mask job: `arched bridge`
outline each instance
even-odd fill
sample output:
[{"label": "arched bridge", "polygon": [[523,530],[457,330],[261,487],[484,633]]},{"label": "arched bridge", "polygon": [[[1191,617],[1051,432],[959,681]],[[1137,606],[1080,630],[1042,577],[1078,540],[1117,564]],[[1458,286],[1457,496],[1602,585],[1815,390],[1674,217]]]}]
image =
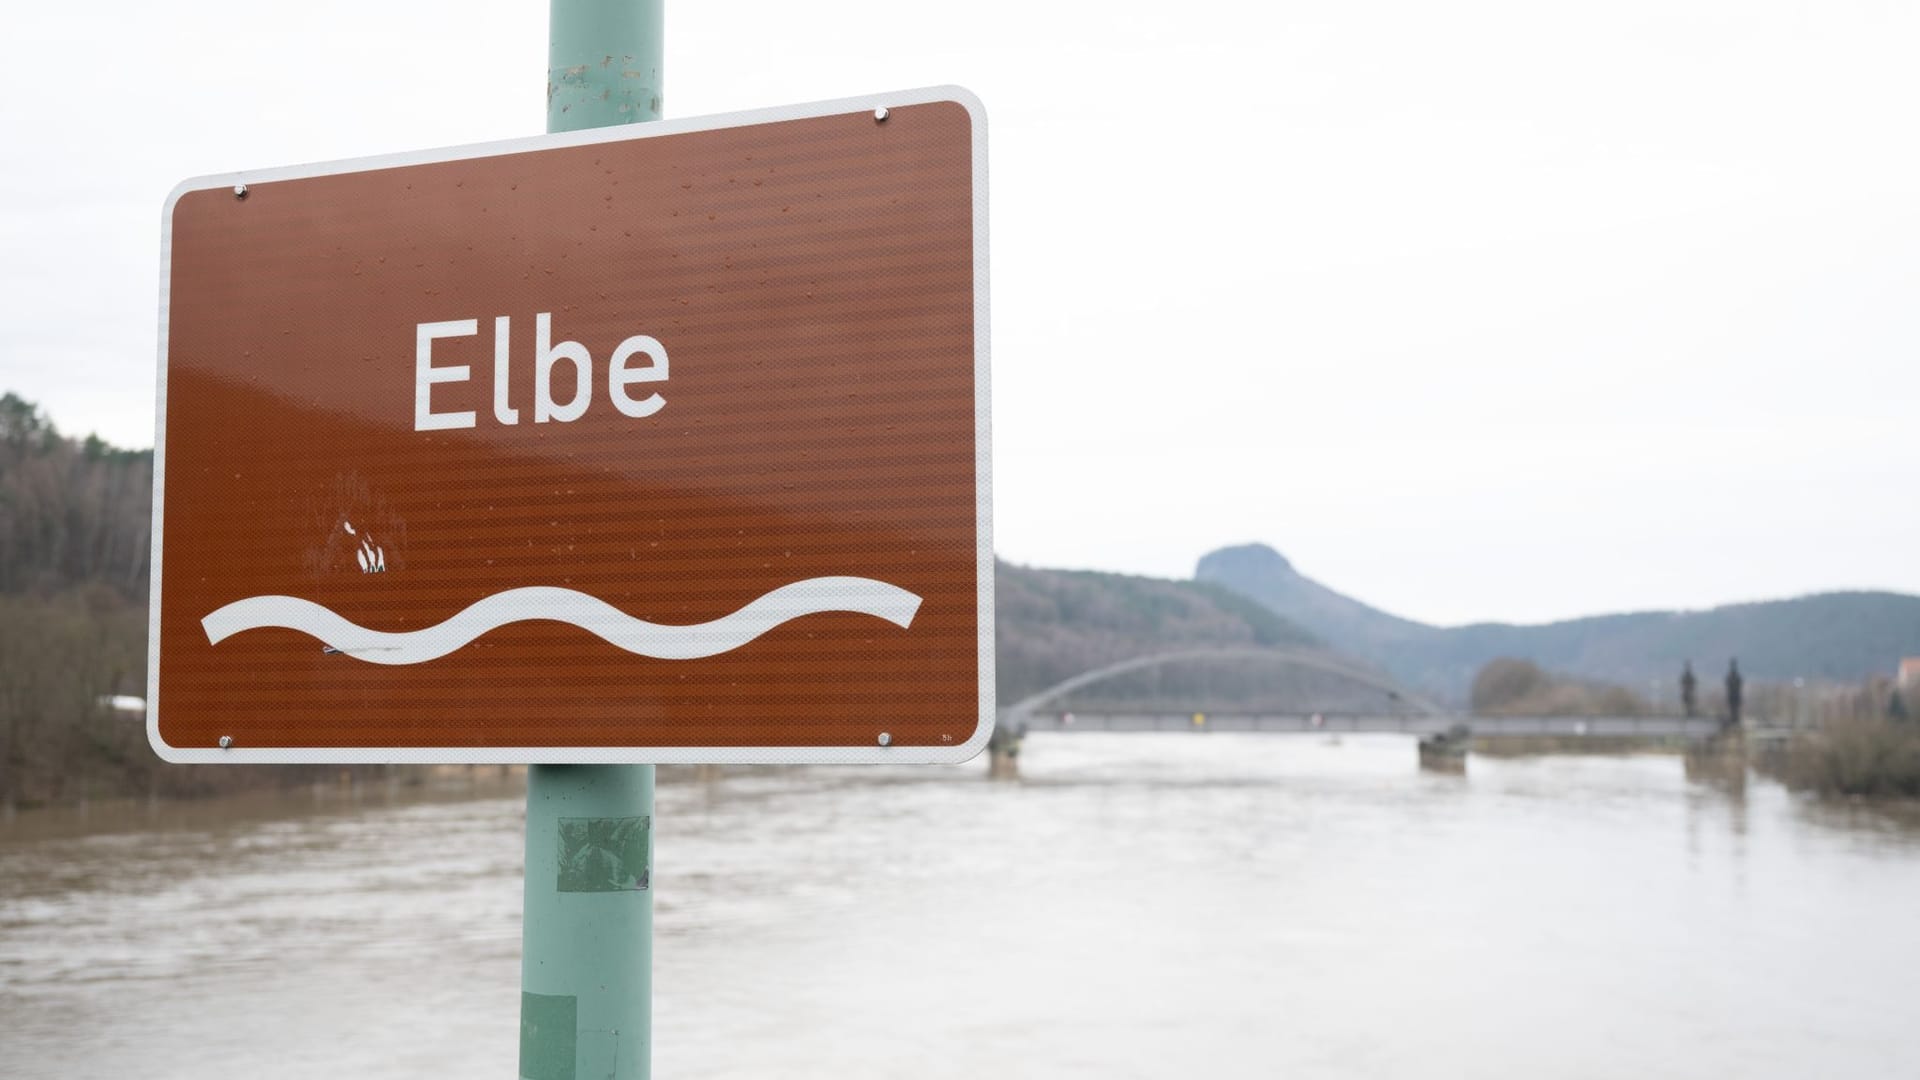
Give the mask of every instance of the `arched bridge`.
[{"label": "arched bridge", "polygon": [[[1166,652],[1127,659],[1068,678],[1000,710],[998,742],[1034,731],[1152,731],[1369,732],[1435,735],[1465,723],[1474,734],[1585,737],[1681,737],[1704,740],[1722,731],[1719,720],[1709,717],[1641,716],[1472,716],[1445,708],[1378,673],[1331,654],[1298,648],[1215,647]],[[1383,693],[1383,709],[1370,713],[1321,711],[1290,713],[1208,708],[1210,702],[1196,701],[1189,712],[1062,712],[1045,708],[1074,692],[1129,673],[1162,665],[1218,660],[1244,660],[1285,665],[1330,674]]]},{"label": "arched bridge", "polygon": [[1039,708],[1076,691],[1135,671],[1174,664],[1201,661],[1238,660],[1273,663],[1331,674],[1383,692],[1390,701],[1402,703],[1417,713],[1443,716],[1445,710],[1380,674],[1355,665],[1339,657],[1319,651],[1291,648],[1215,647],[1167,652],[1126,659],[1071,677],[1026,698],[1002,711],[1007,719],[1016,721],[1034,715]]}]

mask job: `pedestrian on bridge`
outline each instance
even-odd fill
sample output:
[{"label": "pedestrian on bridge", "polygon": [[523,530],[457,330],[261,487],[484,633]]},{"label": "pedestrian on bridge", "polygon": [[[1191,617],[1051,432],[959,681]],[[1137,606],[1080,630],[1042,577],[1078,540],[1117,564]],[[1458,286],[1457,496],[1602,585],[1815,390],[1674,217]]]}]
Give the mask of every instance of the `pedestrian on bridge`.
[{"label": "pedestrian on bridge", "polygon": [[1684,717],[1691,718],[1696,715],[1696,699],[1697,679],[1691,667],[1691,663],[1688,659],[1683,666],[1683,672],[1680,678],[1680,694]]},{"label": "pedestrian on bridge", "polygon": [[1740,716],[1742,703],[1743,679],[1737,665],[1737,658],[1730,661],[1729,669],[1725,679],[1726,697],[1729,713],[1728,726],[1739,726]]}]

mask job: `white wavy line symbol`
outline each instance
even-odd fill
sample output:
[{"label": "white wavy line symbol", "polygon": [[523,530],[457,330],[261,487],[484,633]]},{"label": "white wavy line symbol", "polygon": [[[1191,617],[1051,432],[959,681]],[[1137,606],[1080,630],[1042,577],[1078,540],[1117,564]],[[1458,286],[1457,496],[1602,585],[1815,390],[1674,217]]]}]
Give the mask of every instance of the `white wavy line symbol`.
[{"label": "white wavy line symbol", "polygon": [[570,589],[543,586],[515,588],[487,596],[437,625],[405,633],[375,631],[357,625],[324,606],[297,597],[272,595],[250,597],[223,606],[200,620],[212,645],[245,630],[277,626],[309,634],[332,650],[371,663],[394,665],[422,663],[447,655],[493,629],[518,621],[552,621],[572,624],[630,653],[665,660],[701,659],[737,649],[784,622],[810,614],[839,611],[872,615],[907,629],[923,600],[919,595],[878,580],[856,577],[820,577],[795,582],[772,590],[730,614],[706,623],[686,625],[657,624],[638,619],[595,597]]}]

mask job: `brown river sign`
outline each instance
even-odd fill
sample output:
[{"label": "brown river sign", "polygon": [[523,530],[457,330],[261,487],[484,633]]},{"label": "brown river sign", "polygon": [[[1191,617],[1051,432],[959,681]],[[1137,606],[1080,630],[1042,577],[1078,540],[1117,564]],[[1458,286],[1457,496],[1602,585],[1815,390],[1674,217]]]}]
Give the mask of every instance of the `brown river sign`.
[{"label": "brown river sign", "polygon": [[970,93],[942,89],[186,181],[165,207],[149,706],[150,740],[164,759],[187,762],[642,762],[959,761],[983,747],[993,722],[984,115]]}]

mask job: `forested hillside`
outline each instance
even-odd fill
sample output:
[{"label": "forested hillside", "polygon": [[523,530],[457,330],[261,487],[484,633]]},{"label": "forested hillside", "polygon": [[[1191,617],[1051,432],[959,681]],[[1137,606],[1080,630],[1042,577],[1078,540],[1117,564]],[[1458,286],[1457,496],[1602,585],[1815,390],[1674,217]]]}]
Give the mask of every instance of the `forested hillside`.
[{"label": "forested hillside", "polygon": [[[1001,562],[996,572],[997,699],[1003,708],[1069,678],[1118,661],[1162,653],[1220,647],[1289,647],[1325,651],[1324,643],[1294,623],[1233,592],[1207,584],[1106,573],[1020,567]],[[1377,691],[1341,677],[1286,664],[1232,659],[1181,662],[1125,674],[1084,689],[1049,706],[1060,711],[1145,711],[1183,713],[1205,708],[1259,711],[1380,711],[1399,707]]]},{"label": "forested hillside", "polygon": [[1075,675],[1120,660],[1167,650],[1208,646],[1313,645],[1316,639],[1260,606],[1226,590],[1202,584],[1105,573],[1027,568],[1000,562],[996,570],[997,687],[1001,704],[1007,704]]},{"label": "forested hillside", "polygon": [[116,449],[91,436],[79,441],[63,437],[36,407],[10,392],[0,398],[0,594],[49,596],[80,585],[100,585],[124,598],[144,603],[147,590],[153,451]]}]

